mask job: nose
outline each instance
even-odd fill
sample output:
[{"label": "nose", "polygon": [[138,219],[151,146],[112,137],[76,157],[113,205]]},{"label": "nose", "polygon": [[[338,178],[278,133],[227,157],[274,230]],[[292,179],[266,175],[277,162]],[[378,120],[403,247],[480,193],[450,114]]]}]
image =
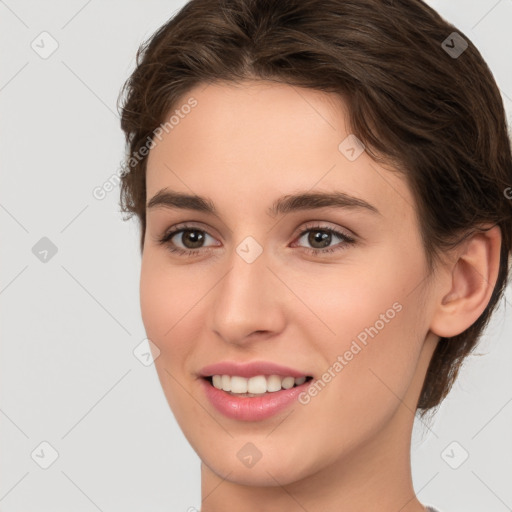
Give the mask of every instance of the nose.
[{"label": "nose", "polygon": [[285,320],[284,302],[286,289],[276,276],[276,271],[270,270],[271,264],[264,249],[259,257],[251,263],[246,262],[235,250],[229,261],[229,268],[214,290],[212,297],[213,306],[212,310],[211,327],[216,335],[227,343],[240,346],[249,344],[253,341],[272,338],[284,328]]}]

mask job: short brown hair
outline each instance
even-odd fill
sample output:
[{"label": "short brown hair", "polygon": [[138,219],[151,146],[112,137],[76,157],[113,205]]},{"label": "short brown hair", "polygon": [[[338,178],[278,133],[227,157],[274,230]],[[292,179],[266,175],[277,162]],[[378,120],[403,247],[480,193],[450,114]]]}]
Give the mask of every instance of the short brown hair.
[{"label": "short brown hair", "polygon": [[[141,227],[140,248],[143,252],[146,221],[146,156],[140,157],[140,149],[150,141],[168,113],[189,90],[202,83],[239,82],[248,79],[269,80],[334,93],[347,102],[350,130],[363,142],[369,155],[377,161],[390,163],[405,176],[415,198],[421,233],[430,270],[446,250],[486,224],[499,225],[502,233],[499,275],[488,305],[476,322],[458,336],[441,339],[432,357],[417,407],[422,413],[438,406],[451,389],[463,361],[475,346],[507,286],[512,234],[512,202],[505,192],[512,186],[512,157],[506,117],[500,93],[490,70],[479,52],[467,37],[420,0],[192,0],[139,47],[135,69],[120,93],[125,96],[121,112],[121,125],[129,151],[123,169],[120,204],[122,211],[138,217]],[[469,44],[460,56],[450,55],[445,46],[454,47],[455,41]]]}]

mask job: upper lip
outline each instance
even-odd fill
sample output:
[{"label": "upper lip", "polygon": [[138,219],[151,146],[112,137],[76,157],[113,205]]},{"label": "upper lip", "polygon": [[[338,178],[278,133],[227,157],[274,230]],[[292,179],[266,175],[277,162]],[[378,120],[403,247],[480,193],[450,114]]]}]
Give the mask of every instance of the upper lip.
[{"label": "upper lip", "polygon": [[257,361],[246,363],[240,363],[233,361],[225,361],[208,365],[202,368],[199,373],[201,377],[210,377],[214,375],[222,375],[239,376],[248,378],[260,375],[271,376],[269,375],[289,376],[297,378],[310,376],[310,375],[301,371],[271,362],[265,361]]}]

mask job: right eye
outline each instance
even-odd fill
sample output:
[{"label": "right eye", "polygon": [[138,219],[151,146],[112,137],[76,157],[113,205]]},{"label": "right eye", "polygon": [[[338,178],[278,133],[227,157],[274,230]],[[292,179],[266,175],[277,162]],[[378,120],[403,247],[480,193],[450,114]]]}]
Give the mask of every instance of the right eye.
[{"label": "right eye", "polygon": [[170,252],[185,256],[192,256],[197,255],[204,248],[209,248],[204,246],[205,240],[209,237],[213,239],[207,232],[194,226],[186,225],[180,225],[169,231],[168,230],[159,241],[160,244],[165,245]]}]

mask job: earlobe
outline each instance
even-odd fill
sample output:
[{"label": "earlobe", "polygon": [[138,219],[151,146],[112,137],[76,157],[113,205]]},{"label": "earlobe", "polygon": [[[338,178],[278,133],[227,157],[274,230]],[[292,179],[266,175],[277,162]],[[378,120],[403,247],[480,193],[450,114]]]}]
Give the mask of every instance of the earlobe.
[{"label": "earlobe", "polygon": [[[499,226],[493,226],[483,232],[477,232],[461,244],[460,248],[456,249],[456,258],[451,267],[451,272],[447,272],[440,287],[439,300],[432,319],[430,330],[441,337],[452,337],[461,333],[473,324],[479,317],[485,309],[491,297],[499,272],[501,240],[501,231]],[[450,289],[447,293],[446,288]]]}]

